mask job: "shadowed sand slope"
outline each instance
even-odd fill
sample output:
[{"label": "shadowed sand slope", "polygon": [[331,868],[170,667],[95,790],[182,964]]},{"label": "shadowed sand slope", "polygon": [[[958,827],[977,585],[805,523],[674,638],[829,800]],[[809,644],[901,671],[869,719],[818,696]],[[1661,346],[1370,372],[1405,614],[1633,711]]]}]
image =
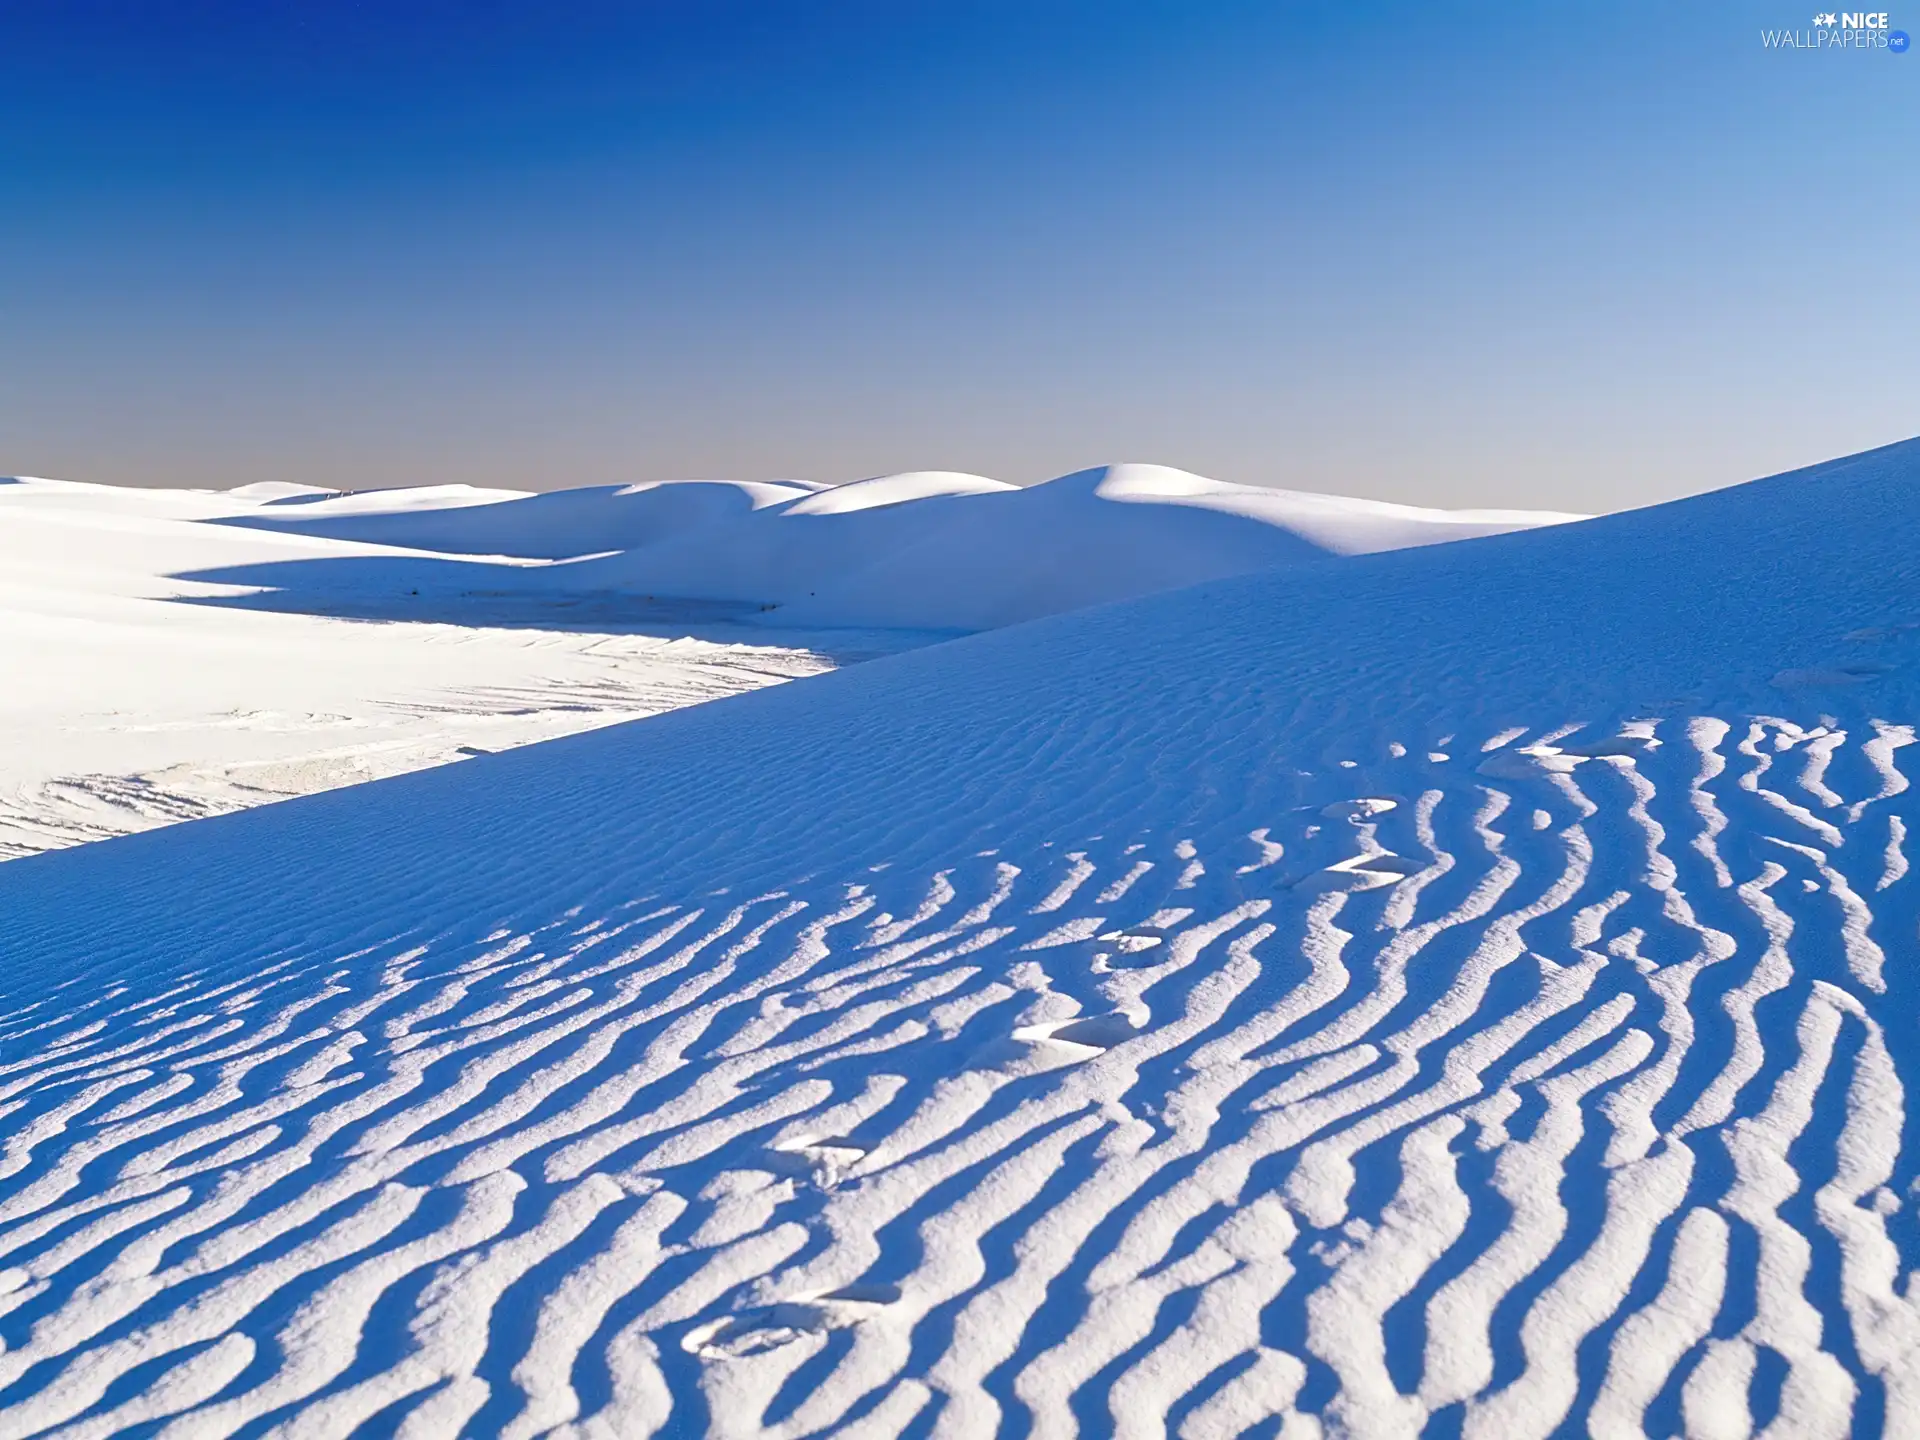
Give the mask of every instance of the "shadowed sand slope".
[{"label": "shadowed sand slope", "polygon": [[0,867],[0,1432],[406,1433],[1238,1435],[1282,1420],[1354,1434],[1894,1433],[1920,1411],[1908,1078],[1920,1057],[1910,742],[1920,705],[1920,444],[1914,442],[1671,506],[1460,545],[1305,564],[1014,627],[578,738]]}]

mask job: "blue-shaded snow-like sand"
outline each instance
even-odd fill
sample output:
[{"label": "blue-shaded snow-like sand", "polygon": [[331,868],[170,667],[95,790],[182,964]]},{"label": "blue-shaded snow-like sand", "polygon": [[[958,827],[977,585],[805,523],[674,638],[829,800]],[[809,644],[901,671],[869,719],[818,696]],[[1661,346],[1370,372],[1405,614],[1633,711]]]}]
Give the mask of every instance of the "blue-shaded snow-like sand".
[{"label": "blue-shaded snow-like sand", "polygon": [[0,867],[0,1432],[265,1433],[545,1433],[1225,1435],[1301,1415],[1363,1435],[1737,1432],[1874,1433],[1920,1411],[1920,1325],[1904,1278],[1920,1259],[1906,1089],[1920,1053],[1910,742],[1920,707],[1920,442],[1691,500],[1577,525],[1268,572],[1026,624],[573,739]]}]

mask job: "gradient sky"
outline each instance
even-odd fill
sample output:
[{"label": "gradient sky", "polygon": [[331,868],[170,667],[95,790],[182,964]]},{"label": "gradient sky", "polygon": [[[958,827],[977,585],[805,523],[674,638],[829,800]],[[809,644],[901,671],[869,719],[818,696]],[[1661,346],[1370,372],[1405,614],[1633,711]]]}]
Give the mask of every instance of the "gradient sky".
[{"label": "gradient sky", "polygon": [[901,3],[231,0],[9,0],[0,10],[0,471],[136,484],[580,484],[691,476],[841,480],[902,469],[950,467],[1026,482],[1107,460],[1156,460],[1226,479],[1435,503],[1610,509],[1716,486],[1920,433],[1920,54],[1764,52],[1761,28],[1808,25],[1802,0],[1643,4]]}]

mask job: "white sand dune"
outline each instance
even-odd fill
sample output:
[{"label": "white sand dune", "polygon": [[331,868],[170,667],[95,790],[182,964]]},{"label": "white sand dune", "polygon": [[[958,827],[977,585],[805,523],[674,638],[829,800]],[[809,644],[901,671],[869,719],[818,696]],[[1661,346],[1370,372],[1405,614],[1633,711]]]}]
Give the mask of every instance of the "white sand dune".
[{"label": "white sand dune", "polygon": [[1919,1251],[1907,1087],[1920,1060],[1913,726],[1920,713],[1920,441],[1684,502],[1581,524],[1263,572],[1051,618],[508,753],[0,866],[0,1435],[1035,1435],[1903,1435],[1920,1421]]},{"label": "white sand dune", "polygon": [[[576,490],[418,513],[335,513],[332,501],[258,510],[234,523],[468,556],[510,556],[579,562],[558,568],[490,573],[471,564],[352,573],[356,588],[536,588],[715,601],[742,607],[761,624],[975,631],[1286,563],[1438,543],[1583,518],[1553,511],[1443,511],[1229,484],[1154,465],[1118,465],[1083,471],[1023,489],[979,476],[921,471],[810,491],[788,484],[680,482]],[[319,582],[311,567],[280,567],[207,577],[300,590]]]},{"label": "white sand dune", "polygon": [[[1465,517],[1321,497],[1279,497],[1148,467],[1127,467],[1093,485],[1073,476],[1024,496],[1002,482],[938,471],[888,476],[846,485],[687,482],[535,493],[447,485],[354,493],[267,482],[224,493],[129,490],[37,480],[0,485],[0,751],[0,860],[406,771],[738,692],[972,629],[1292,558],[1565,519],[1531,514]],[[954,508],[956,499],[1012,494],[1014,506]]]}]

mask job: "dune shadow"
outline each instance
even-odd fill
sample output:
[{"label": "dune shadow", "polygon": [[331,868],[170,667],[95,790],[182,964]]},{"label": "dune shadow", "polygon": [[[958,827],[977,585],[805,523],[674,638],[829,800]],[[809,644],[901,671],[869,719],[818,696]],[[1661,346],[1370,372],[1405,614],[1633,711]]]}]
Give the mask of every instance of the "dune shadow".
[{"label": "dune shadow", "polygon": [[629,634],[806,649],[845,665],[952,637],[946,632],[897,629],[786,627],[761,621],[774,607],[749,602],[570,588],[554,583],[553,567],[434,557],[373,555],[262,562],[183,572],[170,578],[202,584],[247,588],[237,593],[172,597],[180,604],[380,622],[411,622],[479,628],[533,629],[606,634]]}]

